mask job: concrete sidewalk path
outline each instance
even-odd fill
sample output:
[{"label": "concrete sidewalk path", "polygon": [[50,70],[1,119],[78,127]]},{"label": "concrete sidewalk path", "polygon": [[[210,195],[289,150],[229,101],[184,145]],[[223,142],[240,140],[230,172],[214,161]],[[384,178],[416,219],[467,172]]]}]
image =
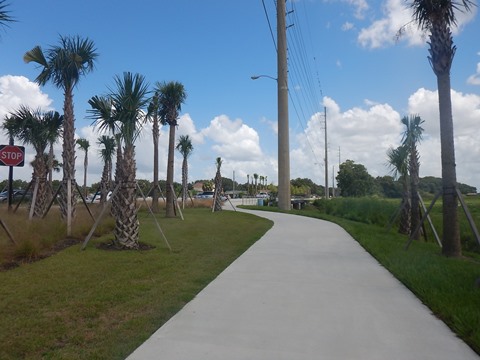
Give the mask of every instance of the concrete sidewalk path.
[{"label": "concrete sidewalk path", "polygon": [[338,225],[321,220],[279,213],[251,212],[274,221],[274,227],[233,263],[178,313],[129,356],[128,360],[147,359],[178,360],[347,360],[352,359],[377,360],[459,360],[480,359],[468,346],[454,335],[446,325],[435,317],[417,298],[374,259]]}]

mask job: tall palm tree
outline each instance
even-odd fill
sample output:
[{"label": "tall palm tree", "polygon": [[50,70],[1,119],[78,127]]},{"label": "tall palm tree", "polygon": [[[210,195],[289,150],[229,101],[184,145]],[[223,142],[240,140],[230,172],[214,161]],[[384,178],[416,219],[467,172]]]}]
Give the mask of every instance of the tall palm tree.
[{"label": "tall palm tree", "polygon": [[[116,75],[115,80],[116,89],[109,95],[111,100],[110,115],[106,117],[105,108],[96,109],[92,107],[92,113],[98,110],[97,117],[103,126],[113,126],[112,119],[116,122],[114,127],[118,129],[117,138],[117,147],[120,143],[124,146],[121,158],[117,157],[116,172],[117,180],[120,185],[120,189],[112,200],[116,225],[114,233],[115,237],[115,245],[120,248],[129,249],[139,249],[139,226],[136,203],[136,177],[135,142],[140,134],[145,120],[144,109],[148,102],[148,85],[142,75],[125,72],[122,77]],[[91,104],[98,105],[94,100]]]},{"label": "tall palm tree", "polygon": [[153,182],[152,205],[152,211],[156,213],[159,212],[159,206],[158,202],[159,198],[159,177],[158,179],[159,165],[158,149],[159,145],[159,95],[156,91],[152,97],[152,98],[148,107],[147,117],[152,123],[152,132],[154,152],[153,175]]},{"label": "tall palm tree", "polygon": [[[419,155],[417,145],[422,139],[423,128],[420,126],[425,122],[417,115],[413,115],[409,117],[406,116],[402,118],[401,122],[405,127],[402,140],[402,145],[405,147],[408,154],[408,169],[410,177],[411,215],[411,224],[410,235],[413,235],[413,233],[419,224],[421,217],[420,210],[420,206],[418,194],[419,178],[419,169],[420,165],[419,160]],[[420,232],[415,233],[415,239],[418,240]]]},{"label": "tall palm tree", "polygon": [[214,205],[214,211],[221,211],[222,209],[221,197],[222,187],[222,185],[221,166],[223,162],[221,158],[217,156],[216,161],[216,174],[214,182],[215,182]]},{"label": "tall palm tree", "polygon": [[88,160],[88,150],[90,146],[90,144],[88,140],[84,138],[80,138],[76,140],[76,144],[78,145],[80,149],[84,151],[85,155],[84,156],[84,181],[83,185],[84,193],[84,197],[87,197],[87,180]]},{"label": "tall palm tree", "polygon": [[115,152],[116,141],[114,137],[105,135],[103,135],[98,138],[97,144],[103,147],[100,150],[100,155],[104,164],[101,180],[100,187],[101,195],[100,199],[100,203],[104,204],[106,202],[108,191],[111,190],[112,170],[112,162],[113,156]]},{"label": "tall palm tree", "polygon": [[51,125],[50,123],[59,121],[60,116],[58,112],[49,112],[43,113],[39,110],[32,110],[25,106],[21,106],[19,109],[6,118],[3,127],[9,134],[26,144],[32,145],[36,153],[33,163],[33,171],[32,178],[37,189],[33,212],[33,216],[41,217],[44,213],[48,196],[46,179],[48,170],[45,151],[49,143]]},{"label": "tall palm tree", "polygon": [[159,112],[162,125],[169,125],[169,142],[167,168],[166,191],[166,217],[175,217],[174,199],[175,195],[173,191],[174,163],[175,135],[175,131],[182,104],[185,102],[187,95],[183,85],[179,82],[170,82],[156,83],[156,91],[159,96]]},{"label": "tall palm tree", "polygon": [[457,210],[458,200],[456,192],[457,183],[456,178],[455,157],[451,95],[450,71],[456,49],[450,27],[456,25],[455,10],[461,10],[470,11],[474,3],[469,0],[413,0],[411,4],[413,11],[413,19],[421,30],[430,32],[429,51],[430,55],[428,58],[437,80],[439,103],[441,150],[443,202],[443,240],[442,253],[446,256],[456,257],[461,256],[461,248]]},{"label": "tall palm tree", "polygon": [[183,156],[182,169],[182,206],[183,208],[187,200],[188,186],[188,158],[193,151],[193,147],[191,139],[188,135],[181,135],[177,143],[176,148]]},{"label": "tall palm tree", "polygon": [[75,120],[74,115],[73,92],[74,87],[78,84],[81,76],[93,71],[95,62],[98,55],[95,48],[94,42],[87,38],[84,39],[79,36],[67,37],[60,36],[59,45],[51,47],[44,53],[41,47],[37,46],[24,54],[24,61],[28,63],[33,62],[41,66],[41,71],[35,80],[40,85],[44,85],[50,81],[57,87],[64,91],[64,110],[63,147],[62,151],[63,163],[63,189],[60,202],[63,216],[67,219],[67,235],[71,235],[71,222],[75,215],[75,210],[74,191],[68,192],[66,189],[73,187],[75,179]]},{"label": "tall palm tree", "polygon": [[250,176],[251,175],[247,174],[247,194],[250,195]]},{"label": "tall palm tree", "polygon": [[411,224],[410,218],[411,214],[410,207],[411,209],[411,198],[409,189],[408,174],[408,152],[406,147],[401,145],[397,148],[390,148],[387,152],[387,164],[390,168],[393,175],[394,179],[398,179],[402,186],[402,197],[400,219],[399,229],[398,232],[405,235],[410,234]]}]

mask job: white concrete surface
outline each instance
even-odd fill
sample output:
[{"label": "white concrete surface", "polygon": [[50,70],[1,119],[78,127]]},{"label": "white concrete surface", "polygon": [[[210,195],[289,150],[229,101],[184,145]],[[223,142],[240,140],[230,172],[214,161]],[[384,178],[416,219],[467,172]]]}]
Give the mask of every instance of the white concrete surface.
[{"label": "white concrete surface", "polygon": [[291,215],[262,212],[254,212],[275,222],[274,227],[221,274],[177,314],[129,356],[129,360],[149,359],[182,360],[271,360],[347,360],[351,359],[380,360],[467,360],[480,358],[463,342],[456,337],[444,323],[439,320],[407,289],[380,265],[339,226],[325,221]]}]

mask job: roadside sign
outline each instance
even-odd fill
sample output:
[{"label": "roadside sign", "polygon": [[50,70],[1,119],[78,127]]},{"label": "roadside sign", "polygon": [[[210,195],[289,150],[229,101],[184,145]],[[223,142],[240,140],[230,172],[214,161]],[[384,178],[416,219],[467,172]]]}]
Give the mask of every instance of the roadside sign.
[{"label": "roadside sign", "polygon": [[9,166],[22,167],[24,166],[25,150],[24,146],[6,145],[0,145],[0,166]]}]

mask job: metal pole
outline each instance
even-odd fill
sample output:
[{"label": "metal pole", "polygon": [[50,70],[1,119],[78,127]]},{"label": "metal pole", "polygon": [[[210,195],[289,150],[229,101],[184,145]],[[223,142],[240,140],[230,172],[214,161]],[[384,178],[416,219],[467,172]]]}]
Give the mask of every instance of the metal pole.
[{"label": "metal pole", "polygon": [[285,0],[277,0],[277,40],[278,44],[277,57],[277,70],[278,74],[277,78],[278,94],[278,207],[282,210],[291,210],[290,181],[289,141],[288,96],[288,76],[287,53],[286,28],[286,9]]},{"label": "metal pole", "polygon": [[327,133],[327,120],[326,107],[324,107],[324,111],[325,129],[325,199],[329,199],[329,195],[328,178],[328,152]]}]

